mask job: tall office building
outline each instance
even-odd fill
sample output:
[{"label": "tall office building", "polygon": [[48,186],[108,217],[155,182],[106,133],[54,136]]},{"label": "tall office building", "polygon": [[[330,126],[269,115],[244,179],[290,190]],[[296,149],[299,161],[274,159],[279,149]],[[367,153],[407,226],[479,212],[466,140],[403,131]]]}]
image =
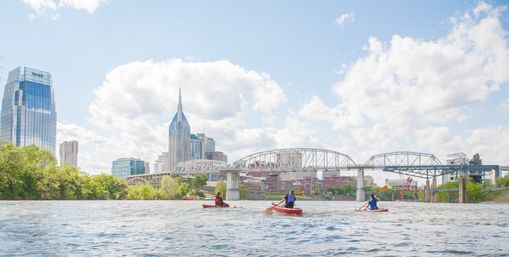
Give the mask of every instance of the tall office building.
[{"label": "tall office building", "polygon": [[168,152],[164,152],[160,155],[159,155],[157,160],[155,161],[154,166],[154,173],[166,172],[169,171],[168,164],[169,159],[169,155]]},{"label": "tall office building", "polygon": [[9,73],[3,96],[1,118],[0,142],[12,142],[17,146],[22,146],[35,145],[41,148],[46,149],[55,154],[56,140],[56,123],[57,115],[55,109],[55,105],[52,78],[50,73],[26,67],[18,67]]},{"label": "tall office building", "polygon": [[60,144],[59,148],[60,162],[60,166],[64,166],[62,165],[67,164],[77,167],[78,151],[78,141],[72,140],[74,141],[65,141]]},{"label": "tall office building", "polygon": [[198,159],[202,159],[202,142],[195,134],[191,134],[190,137],[190,159],[193,160]]},{"label": "tall office building", "polygon": [[197,136],[198,138],[201,142],[201,159],[207,159],[207,153],[216,151],[215,150],[215,140],[212,138],[207,137],[204,133],[198,133]]},{"label": "tall office building", "polygon": [[179,88],[179,98],[178,107],[177,111],[174,116],[169,127],[169,170],[173,171],[176,165],[181,162],[186,161],[190,159],[190,153],[189,149],[190,145],[190,126],[183,112],[182,104],[181,99],[181,92]]},{"label": "tall office building", "polygon": [[116,160],[112,162],[112,175],[116,177],[126,177],[132,175],[144,174],[145,172],[145,163],[144,161],[140,159],[130,158],[122,158]]},{"label": "tall office building", "polygon": [[145,168],[144,172],[145,174],[149,174],[150,172],[150,166],[149,162],[145,162],[144,167]]}]

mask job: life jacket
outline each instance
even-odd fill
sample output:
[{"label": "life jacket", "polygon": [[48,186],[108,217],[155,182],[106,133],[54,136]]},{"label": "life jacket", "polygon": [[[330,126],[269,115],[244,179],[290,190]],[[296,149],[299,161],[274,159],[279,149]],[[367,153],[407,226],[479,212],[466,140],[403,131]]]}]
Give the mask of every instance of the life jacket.
[{"label": "life jacket", "polygon": [[287,198],[287,202],[295,202],[296,200],[296,199],[295,195],[292,194],[288,194]]},{"label": "life jacket", "polygon": [[377,208],[377,201],[376,199],[372,199],[368,202],[369,204],[371,210],[372,208],[372,210]]},{"label": "life jacket", "polygon": [[215,197],[215,205],[222,206],[223,204],[223,199],[220,197]]}]

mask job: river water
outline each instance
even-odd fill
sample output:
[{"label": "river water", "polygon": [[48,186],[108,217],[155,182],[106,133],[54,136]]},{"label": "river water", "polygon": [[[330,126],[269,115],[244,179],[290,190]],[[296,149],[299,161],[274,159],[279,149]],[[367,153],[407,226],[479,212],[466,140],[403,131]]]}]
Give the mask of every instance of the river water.
[{"label": "river water", "polygon": [[386,213],[354,212],[360,205],[356,202],[329,202],[301,201],[296,204],[304,210],[304,215],[300,217],[264,213],[264,209],[271,205],[267,201],[240,201],[235,203],[243,208],[217,209],[201,209],[202,201],[0,201],[0,256],[25,255],[48,256],[268,256],[447,256],[455,255],[470,256],[509,256],[509,204],[439,204],[380,202],[380,206],[391,209]]}]

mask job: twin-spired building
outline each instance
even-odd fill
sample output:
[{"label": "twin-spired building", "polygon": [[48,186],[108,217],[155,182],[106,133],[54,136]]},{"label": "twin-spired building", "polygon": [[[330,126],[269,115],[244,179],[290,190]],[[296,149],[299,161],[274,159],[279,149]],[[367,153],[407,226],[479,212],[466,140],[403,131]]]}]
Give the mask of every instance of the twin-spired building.
[{"label": "twin-spired building", "polygon": [[5,142],[12,142],[17,146],[24,146],[35,145],[41,148],[46,149],[55,154],[56,142],[56,124],[57,114],[55,110],[55,103],[52,78],[50,73],[26,67],[18,67],[9,73],[3,96],[2,102],[0,138],[0,143]]}]

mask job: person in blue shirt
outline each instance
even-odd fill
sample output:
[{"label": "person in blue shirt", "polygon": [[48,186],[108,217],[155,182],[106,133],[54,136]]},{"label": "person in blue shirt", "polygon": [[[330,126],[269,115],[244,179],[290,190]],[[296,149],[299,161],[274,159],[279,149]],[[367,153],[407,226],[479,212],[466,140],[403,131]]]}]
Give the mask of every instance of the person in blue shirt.
[{"label": "person in blue shirt", "polygon": [[378,198],[372,193],[370,193],[370,201],[369,199],[368,204],[366,208],[370,210],[375,210],[379,209],[377,205],[378,200],[379,202],[379,198]]},{"label": "person in blue shirt", "polygon": [[289,194],[288,193],[285,197],[285,208],[294,208],[294,204],[296,200],[296,197],[293,189],[292,189]]}]

